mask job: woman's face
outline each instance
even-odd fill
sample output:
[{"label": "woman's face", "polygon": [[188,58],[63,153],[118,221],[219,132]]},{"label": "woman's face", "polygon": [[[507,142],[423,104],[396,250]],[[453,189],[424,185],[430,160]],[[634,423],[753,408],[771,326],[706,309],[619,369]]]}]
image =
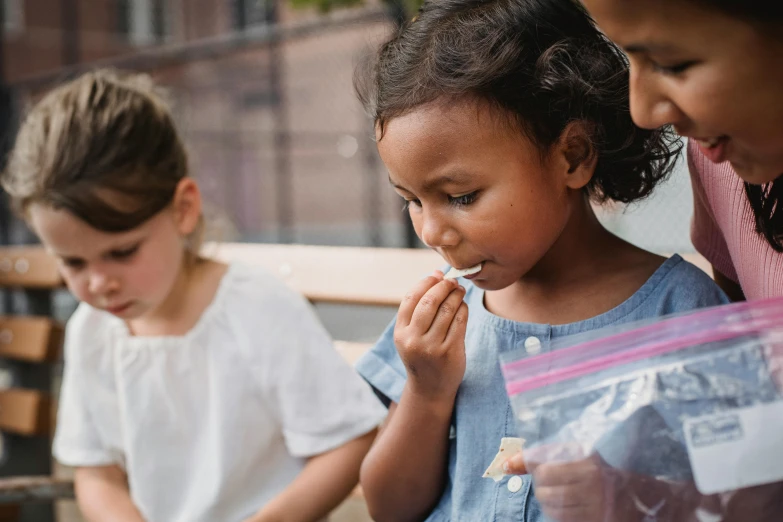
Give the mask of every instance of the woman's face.
[{"label": "woman's face", "polygon": [[768,183],[783,174],[783,24],[776,35],[773,27],[766,27],[733,17],[703,4],[685,0],[582,0],[602,30],[627,52],[631,65],[631,110],[634,121],[641,127],[654,128],[671,123],[680,134],[696,140],[707,157],[716,162],[729,161],[740,177],[753,184]]}]

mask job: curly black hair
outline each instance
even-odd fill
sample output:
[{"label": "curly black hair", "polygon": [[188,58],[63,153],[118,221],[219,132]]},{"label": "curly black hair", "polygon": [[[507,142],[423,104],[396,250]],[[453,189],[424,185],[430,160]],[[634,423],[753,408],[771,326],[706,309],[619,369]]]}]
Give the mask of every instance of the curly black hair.
[{"label": "curly black hair", "polygon": [[508,114],[524,133],[543,150],[554,144],[571,122],[581,122],[589,135],[597,163],[594,175],[586,190],[592,199],[599,202],[610,200],[627,203],[645,198],[672,171],[682,144],[668,128],[651,131],[639,128],[632,121],[629,108],[629,67],[625,55],[600,32],[582,7],[575,0],[431,0],[424,3],[417,17],[402,28],[356,71],[354,86],[361,101],[376,123],[381,139],[387,122],[419,106],[436,101],[468,97],[486,101]]}]

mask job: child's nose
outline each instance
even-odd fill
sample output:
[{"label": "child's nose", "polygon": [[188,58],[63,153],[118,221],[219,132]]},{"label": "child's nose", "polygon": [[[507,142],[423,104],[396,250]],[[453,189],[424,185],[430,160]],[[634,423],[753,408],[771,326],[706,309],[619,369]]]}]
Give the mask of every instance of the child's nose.
[{"label": "child's nose", "polygon": [[96,295],[102,295],[108,293],[115,286],[108,274],[98,271],[90,273],[88,284],[88,289],[91,294]]},{"label": "child's nose", "polygon": [[459,237],[457,231],[445,220],[438,216],[426,216],[425,214],[422,224],[420,237],[427,246],[434,248],[440,247],[455,246],[459,241]]}]

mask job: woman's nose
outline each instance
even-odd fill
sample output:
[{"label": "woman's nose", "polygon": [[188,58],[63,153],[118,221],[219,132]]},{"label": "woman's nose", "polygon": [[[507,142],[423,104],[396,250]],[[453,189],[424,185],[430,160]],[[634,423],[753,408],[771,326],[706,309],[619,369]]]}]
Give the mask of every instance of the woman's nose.
[{"label": "woman's nose", "polygon": [[659,84],[657,79],[636,71],[632,67],[630,83],[630,111],[634,122],[637,126],[647,129],[656,129],[668,124],[676,125],[685,117],[677,105],[673,102]]}]

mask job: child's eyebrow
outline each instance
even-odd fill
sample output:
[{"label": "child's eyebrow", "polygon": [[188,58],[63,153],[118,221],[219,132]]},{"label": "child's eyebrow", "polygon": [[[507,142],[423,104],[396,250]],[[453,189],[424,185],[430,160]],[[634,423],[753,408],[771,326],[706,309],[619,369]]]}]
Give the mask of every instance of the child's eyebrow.
[{"label": "child's eyebrow", "polygon": [[[449,184],[456,185],[464,184],[468,182],[469,176],[457,174],[458,175],[443,175],[427,181],[423,184],[424,190],[431,191],[443,185]],[[400,190],[409,191],[409,190],[395,183],[389,175],[389,181],[392,186]]]}]

